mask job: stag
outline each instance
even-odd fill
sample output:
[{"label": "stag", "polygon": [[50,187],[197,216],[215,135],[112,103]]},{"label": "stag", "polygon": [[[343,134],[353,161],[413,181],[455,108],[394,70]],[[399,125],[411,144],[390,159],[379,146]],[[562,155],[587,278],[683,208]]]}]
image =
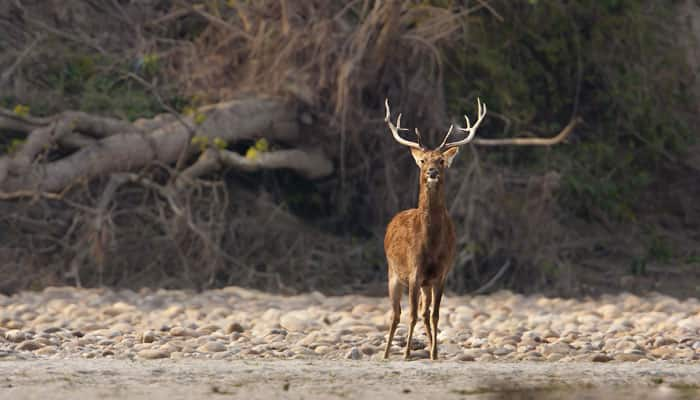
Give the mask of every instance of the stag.
[{"label": "stag", "polygon": [[409,360],[412,340],[420,306],[426,334],[429,339],[431,360],[437,360],[437,337],[440,305],[447,276],[452,267],[455,256],[455,230],[445,205],[445,170],[449,168],[459,151],[459,147],[471,142],[482,145],[551,145],[562,141],[579,121],[575,119],[555,137],[547,138],[473,139],[487,112],[486,106],[477,98],[477,120],[473,125],[465,114],[466,128],[457,128],[467,134],[464,139],[448,142],[455,126],[450,127],[441,144],[432,151],[422,145],[420,133],[416,127],[416,142],[402,138],[399,133],[408,129],[401,128],[401,113],[397,118],[395,126],[391,121],[388,98],[385,102],[386,113],[385,120],[395,140],[402,145],[409,147],[412,156],[420,169],[418,208],[405,210],[395,215],[387,227],[384,244],[388,267],[388,282],[389,296],[392,308],[392,318],[384,358],[388,358],[395,332],[400,320],[402,291],[407,287],[410,311],[407,342],[404,357]]}]

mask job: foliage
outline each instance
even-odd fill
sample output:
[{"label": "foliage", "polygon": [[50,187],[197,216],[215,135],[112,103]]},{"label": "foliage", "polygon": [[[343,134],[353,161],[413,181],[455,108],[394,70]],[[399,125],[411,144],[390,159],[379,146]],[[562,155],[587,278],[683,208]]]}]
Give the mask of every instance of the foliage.
[{"label": "foliage", "polygon": [[249,159],[254,160],[259,157],[260,153],[268,151],[269,147],[268,141],[264,138],[261,138],[256,141],[254,145],[248,148],[246,152],[245,157]]},{"label": "foliage", "polygon": [[574,114],[582,115],[587,124],[577,130],[578,143],[565,149],[559,148],[556,156],[544,151],[512,149],[501,159],[517,166],[530,162],[547,169],[557,164],[564,173],[561,203],[577,215],[588,218],[603,214],[618,219],[635,220],[634,201],[657,173],[664,162],[672,161],[692,139],[689,124],[693,101],[690,91],[690,74],[683,49],[675,38],[673,1],[649,2],[614,0],[585,0],[574,2],[555,0],[535,1],[499,1],[492,4],[500,13],[505,22],[485,13],[469,25],[460,44],[450,47],[446,87],[448,102],[453,113],[459,115],[472,109],[476,95],[481,96],[493,111],[491,121],[482,131],[501,131],[504,136],[532,132],[548,136],[561,129]]},{"label": "foliage", "polygon": [[[35,115],[48,115],[66,109],[72,109],[133,120],[144,117],[151,117],[165,111],[148,86],[131,78],[129,74],[142,77],[144,80],[152,78],[158,74],[158,59],[150,55],[131,63],[118,59],[116,55],[97,54],[84,50],[75,50],[63,44],[56,44],[62,55],[55,57],[45,57],[38,71],[31,71],[39,75],[28,79],[40,79],[44,87],[40,90],[47,95],[30,98]],[[176,102],[177,93],[165,87],[159,89],[168,102]]]},{"label": "foliage", "polygon": [[20,116],[25,117],[29,115],[30,108],[28,106],[20,104],[17,104],[13,109],[14,113]]}]

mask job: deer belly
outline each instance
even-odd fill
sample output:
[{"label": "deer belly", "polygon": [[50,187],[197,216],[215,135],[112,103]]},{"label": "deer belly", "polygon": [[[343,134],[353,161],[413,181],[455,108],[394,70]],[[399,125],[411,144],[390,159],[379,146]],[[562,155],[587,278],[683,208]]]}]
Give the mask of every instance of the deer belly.
[{"label": "deer belly", "polygon": [[438,280],[442,277],[443,269],[440,264],[434,262],[426,263],[420,274],[421,286],[425,285],[429,285]]}]

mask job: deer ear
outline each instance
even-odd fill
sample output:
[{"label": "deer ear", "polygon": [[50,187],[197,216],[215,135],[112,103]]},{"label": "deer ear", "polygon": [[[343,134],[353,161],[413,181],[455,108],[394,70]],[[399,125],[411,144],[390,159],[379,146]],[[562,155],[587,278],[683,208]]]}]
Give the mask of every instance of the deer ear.
[{"label": "deer ear", "polygon": [[450,167],[455,157],[458,153],[459,151],[459,147],[452,147],[442,153],[446,160],[446,163],[447,167]]},{"label": "deer ear", "polygon": [[414,148],[410,148],[411,153],[416,163],[419,167],[421,167],[423,159],[424,159],[424,151]]}]

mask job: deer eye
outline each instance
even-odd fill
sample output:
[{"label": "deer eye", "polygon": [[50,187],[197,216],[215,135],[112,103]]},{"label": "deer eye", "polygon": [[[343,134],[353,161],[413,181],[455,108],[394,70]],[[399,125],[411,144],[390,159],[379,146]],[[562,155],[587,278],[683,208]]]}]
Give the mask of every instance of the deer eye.
[{"label": "deer eye", "polygon": [[422,158],[420,161],[421,164],[424,164],[424,160]]},{"label": "deer eye", "polygon": [[444,165],[444,161],[445,160],[441,159],[440,158],[439,163],[441,166]]}]

